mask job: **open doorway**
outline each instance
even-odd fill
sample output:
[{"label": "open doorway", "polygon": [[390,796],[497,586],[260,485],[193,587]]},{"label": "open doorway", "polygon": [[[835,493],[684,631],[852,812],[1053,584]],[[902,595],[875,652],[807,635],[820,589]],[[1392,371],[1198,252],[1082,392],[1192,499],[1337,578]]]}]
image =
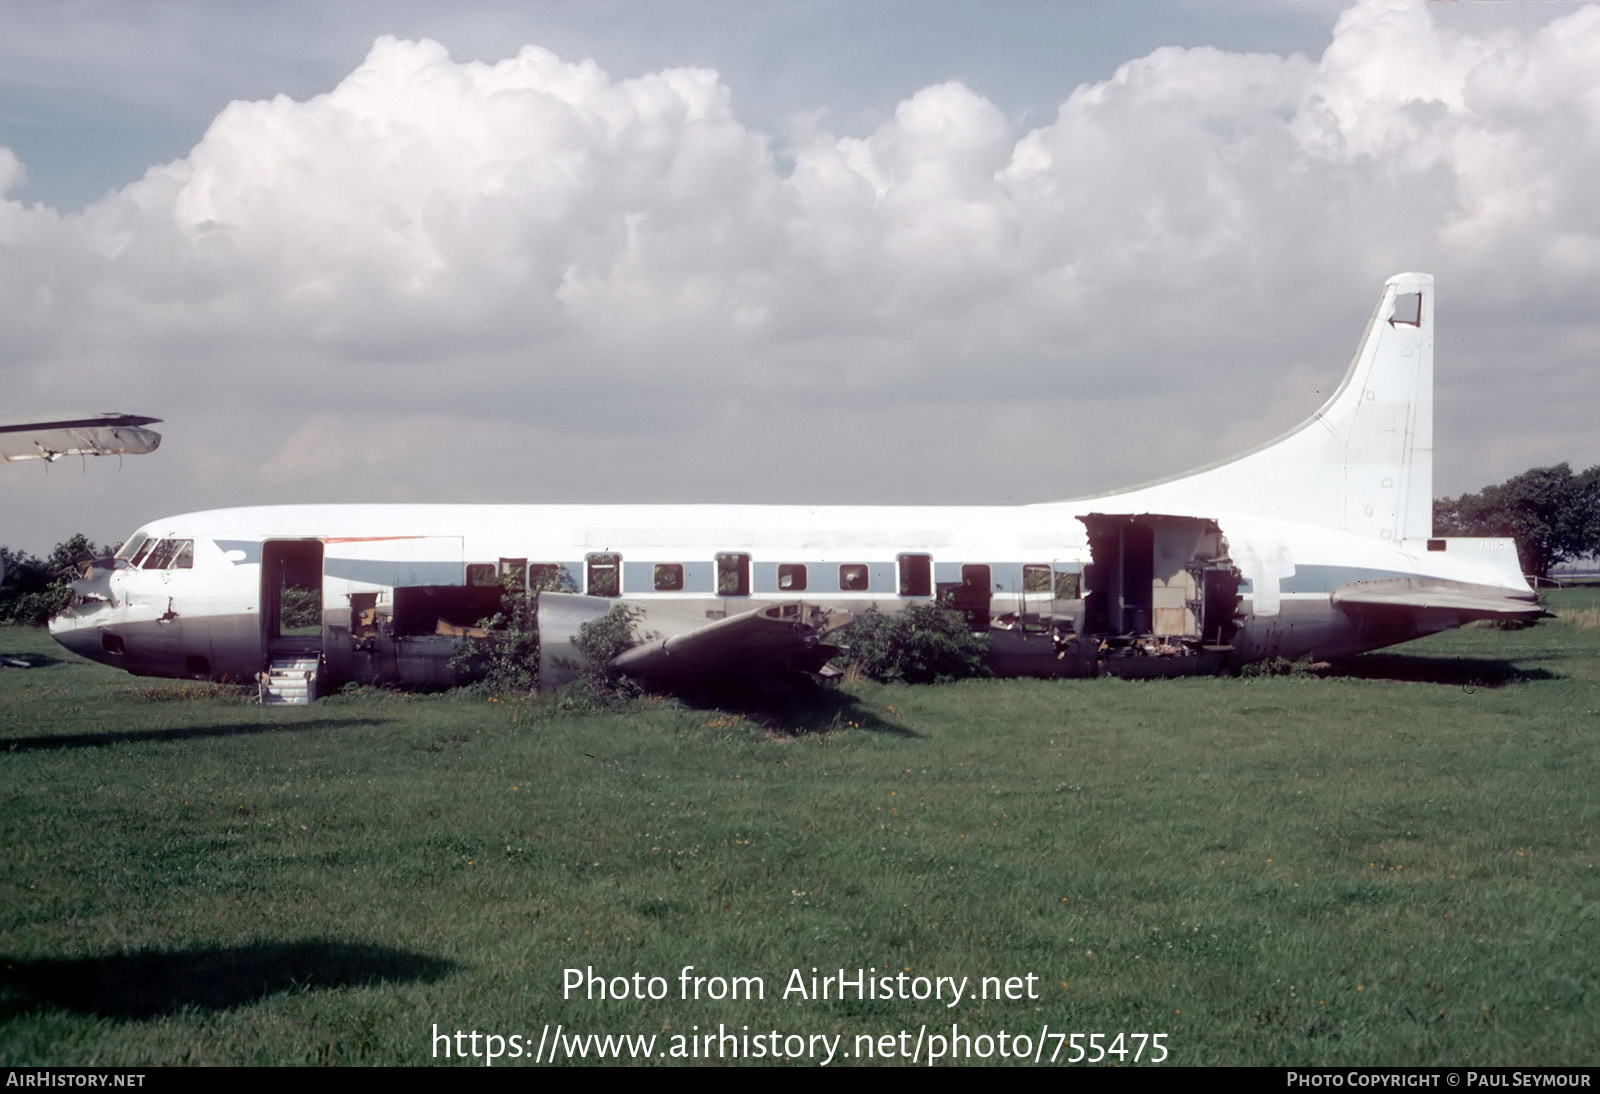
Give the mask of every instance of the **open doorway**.
[{"label": "open doorway", "polygon": [[323,543],[319,540],[267,540],[262,547],[261,606],[263,637],[269,653],[289,649],[320,650],[322,643],[322,591]]}]

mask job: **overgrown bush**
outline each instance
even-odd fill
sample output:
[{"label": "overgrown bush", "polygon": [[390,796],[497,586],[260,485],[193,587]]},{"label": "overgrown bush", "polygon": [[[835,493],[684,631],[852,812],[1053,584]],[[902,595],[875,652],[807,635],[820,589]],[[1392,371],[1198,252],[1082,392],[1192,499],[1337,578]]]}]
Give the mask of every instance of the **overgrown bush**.
[{"label": "overgrown bush", "polygon": [[901,612],[883,614],[875,606],[855,618],[845,633],[846,650],[841,657],[845,666],[880,682],[942,683],[964,678],[989,676],[987,636],[971,634],[963,613],[949,609],[947,602],[914,604]]},{"label": "overgrown bush", "polygon": [[569,709],[611,708],[628,704],[645,694],[639,682],[612,667],[609,661],[637,643],[634,628],[642,613],[640,609],[617,604],[604,616],[582,625],[573,643],[583,658],[582,662],[571,666],[577,674],[563,691],[562,705]]},{"label": "overgrown bush", "polygon": [[472,687],[492,695],[529,694],[537,689],[540,652],[537,617],[539,587],[527,589],[520,571],[501,576],[503,591],[499,612],[478,622],[489,634],[485,637],[468,638],[451,659],[450,666],[458,672],[476,677]]},{"label": "overgrown bush", "polygon": [[[489,635],[467,639],[450,663],[458,672],[475,677],[472,688],[493,695],[531,694],[538,689],[541,649],[537,622],[538,598],[541,591],[570,591],[559,573],[533,572],[532,588],[524,588],[521,572],[504,575],[500,610],[478,623]],[[611,668],[608,661],[635,644],[634,628],[641,611],[618,604],[605,616],[582,625],[574,642],[584,661],[571,666],[577,677],[563,689],[563,706],[583,709],[621,706],[644,693],[638,683]]]},{"label": "overgrown bush", "polygon": [[1239,676],[1246,678],[1257,678],[1283,676],[1304,676],[1312,674],[1313,661],[1309,654],[1292,660],[1279,656],[1247,663],[1240,667]]}]

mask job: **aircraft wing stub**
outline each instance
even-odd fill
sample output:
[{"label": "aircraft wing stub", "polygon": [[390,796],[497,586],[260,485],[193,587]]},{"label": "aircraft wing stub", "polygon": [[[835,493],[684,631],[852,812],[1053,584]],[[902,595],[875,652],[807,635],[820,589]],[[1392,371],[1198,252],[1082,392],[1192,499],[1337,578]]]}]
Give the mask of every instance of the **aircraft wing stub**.
[{"label": "aircraft wing stub", "polygon": [[616,669],[654,682],[752,672],[775,666],[792,671],[818,673],[838,649],[822,640],[825,635],[848,622],[850,613],[794,602],[756,608],[688,631],[647,642],[624,652],[610,662]]}]

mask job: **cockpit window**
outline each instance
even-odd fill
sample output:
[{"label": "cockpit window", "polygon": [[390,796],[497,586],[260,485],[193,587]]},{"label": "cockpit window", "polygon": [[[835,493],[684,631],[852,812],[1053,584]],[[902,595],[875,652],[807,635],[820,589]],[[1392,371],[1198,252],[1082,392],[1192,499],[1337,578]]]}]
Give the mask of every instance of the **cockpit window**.
[{"label": "cockpit window", "polygon": [[155,570],[167,568],[176,550],[177,541],[169,539],[163,539],[154,544],[151,550],[146,553],[141,568]]},{"label": "cockpit window", "polygon": [[150,538],[142,532],[136,532],[115,554],[114,558],[125,560],[131,559]]},{"label": "cockpit window", "polygon": [[136,557],[134,563],[144,569],[188,569],[193,567],[193,539],[163,539],[158,542],[144,556],[142,565]]},{"label": "cockpit window", "polygon": [[130,556],[130,565],[136,568],[140,567],[143,561],[158,541],[147,537],[140,546],[137,551]]}]

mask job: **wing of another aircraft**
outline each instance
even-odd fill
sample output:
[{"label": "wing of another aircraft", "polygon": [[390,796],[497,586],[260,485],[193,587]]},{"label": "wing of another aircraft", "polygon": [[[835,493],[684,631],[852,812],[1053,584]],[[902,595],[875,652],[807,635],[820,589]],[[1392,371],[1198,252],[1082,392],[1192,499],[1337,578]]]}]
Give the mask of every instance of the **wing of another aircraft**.
[{"label": "wing of another aircraft", "polygon": [[63,415],[42,418],[0,420],[0,463],[30,459],[55,460],[65,455],[124,455],[149,453],[160,445],[160,434],[141,427],[161,421],[152,417],[112,412],[95,414]]}]

